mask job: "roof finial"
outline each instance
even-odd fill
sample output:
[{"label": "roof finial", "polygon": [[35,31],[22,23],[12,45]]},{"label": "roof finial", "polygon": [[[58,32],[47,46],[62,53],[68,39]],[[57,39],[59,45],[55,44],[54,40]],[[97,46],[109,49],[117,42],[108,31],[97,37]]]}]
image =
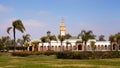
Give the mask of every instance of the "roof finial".
[{"label": "roof finial", "polygon": [[62,17],[62,22],[64,22],[64,17]]},{"label": "roof finial", "polygon": [[61,26],[65,26],[64,23],[64,18],[62,16],[62,19]]}]

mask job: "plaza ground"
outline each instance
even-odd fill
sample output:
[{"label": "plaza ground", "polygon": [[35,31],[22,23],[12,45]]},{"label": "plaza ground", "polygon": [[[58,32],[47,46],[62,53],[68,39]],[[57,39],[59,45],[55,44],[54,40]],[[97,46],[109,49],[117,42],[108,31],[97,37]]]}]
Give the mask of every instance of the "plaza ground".
[{"label": "plaza ground", "polygon": [[70,59],[57,59],[56,56],[52,55],[53,56],[38,56],[34,55],[32,56],[24,57],[10,56],[9,54],[7,55],[0,56],[0,68],[120,68],[120,58],[108,59],[94,59],[94,60],[92,59],[86,60]]}]

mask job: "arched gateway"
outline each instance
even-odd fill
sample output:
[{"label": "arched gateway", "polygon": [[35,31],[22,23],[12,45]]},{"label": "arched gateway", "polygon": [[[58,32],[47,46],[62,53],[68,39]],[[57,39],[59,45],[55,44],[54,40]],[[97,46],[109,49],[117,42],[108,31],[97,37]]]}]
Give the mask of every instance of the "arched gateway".
[{"label": "arched gateway", "polygon": [[83,50],[83,43],[81,41],[78,41],[76,42],[77,50]]},{"label": "arched gateway", "polygon": [[78,50],[82,50],[82,45],[78,45]]}]

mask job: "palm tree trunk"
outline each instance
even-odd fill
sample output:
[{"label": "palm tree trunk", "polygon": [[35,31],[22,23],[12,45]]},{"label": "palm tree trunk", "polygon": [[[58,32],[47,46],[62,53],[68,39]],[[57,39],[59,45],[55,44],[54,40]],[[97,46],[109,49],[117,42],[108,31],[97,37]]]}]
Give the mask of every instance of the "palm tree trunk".
[{"label": "palm tree trunk", "polygon": [[16,49],[16,38],[15,33],[16,35],[15,27],[13,27],[13,31],[14,43],[14,53]]},{"label": "palm tree trunk", "polygon": [[84,51],[86,51],[86,42],[85,40]]},{"label": "palm tree trunk", "polygon": [[43,41],[42,43],[42,52],[43,50]]}]

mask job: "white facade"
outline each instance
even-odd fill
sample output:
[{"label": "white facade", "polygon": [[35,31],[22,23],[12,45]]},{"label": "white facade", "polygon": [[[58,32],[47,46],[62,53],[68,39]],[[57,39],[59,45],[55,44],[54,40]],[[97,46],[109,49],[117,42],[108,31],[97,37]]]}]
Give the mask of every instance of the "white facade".
[{"label": "white facade", "polygon": [[[38,51],[43,51],[41,50],[45,51],[50,49],[49,48],[51,49],[49,50],[60,51],[61,48],[64,50],[79,51],[84,51],[85,50],[85,46],[84,42],[76,42],[78,41],[81,39],[68,39],[64,41],[63,41],[62,46],[60,41],[51,41],[51,46],[50,43],[45,42],[47,43],[43,43],[43,46],[42,43],[39,43],[38,46]],[[91,41],[94,41],[95,43],[95,47],[96,45],[95,51],[109,51],[110,49],[110,42],[108,41],[103,41],[89,40],[86,45],[86,51],[91,51],[92,49],[91,45]],[[32,46],[33,48],[34,44],[33,46],[32,42],[30,46]],[[69,44],[65,43],[67,42],[71,43]],[[34,51],[33,49],[32,51]]]}]

